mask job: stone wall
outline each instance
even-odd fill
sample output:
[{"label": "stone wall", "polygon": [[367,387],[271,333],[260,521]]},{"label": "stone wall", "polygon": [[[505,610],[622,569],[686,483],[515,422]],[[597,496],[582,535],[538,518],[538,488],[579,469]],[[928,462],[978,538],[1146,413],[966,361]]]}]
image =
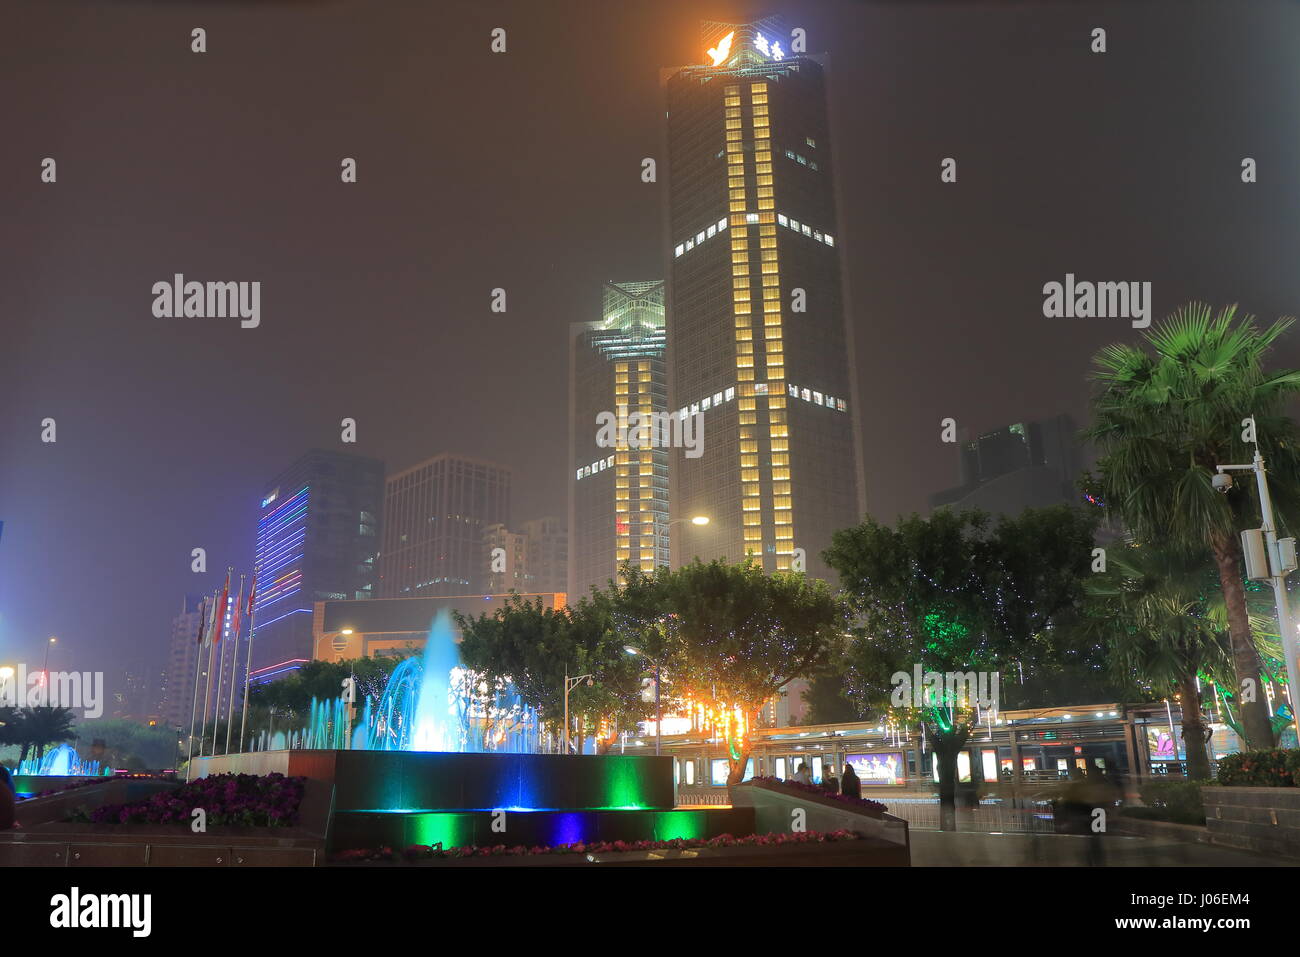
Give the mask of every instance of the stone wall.
[{"label": "stone wall", "polygon": [[1202,790],[1206,814],[1208,843],[1300,859],[1300,787],[1238,787],[1206,786]]}]

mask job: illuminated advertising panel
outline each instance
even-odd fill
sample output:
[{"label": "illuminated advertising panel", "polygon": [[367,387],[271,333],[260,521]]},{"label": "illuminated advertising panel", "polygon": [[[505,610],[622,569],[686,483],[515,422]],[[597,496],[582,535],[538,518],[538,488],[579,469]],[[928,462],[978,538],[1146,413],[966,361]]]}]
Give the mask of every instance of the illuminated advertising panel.
[{"label": "illuminated advertising panel", "polygon": [[872,785],[905,785],[906,773],[903,753],[898,752],[855,754],[846,755],[845,761],[853,767],[863,786]]}]

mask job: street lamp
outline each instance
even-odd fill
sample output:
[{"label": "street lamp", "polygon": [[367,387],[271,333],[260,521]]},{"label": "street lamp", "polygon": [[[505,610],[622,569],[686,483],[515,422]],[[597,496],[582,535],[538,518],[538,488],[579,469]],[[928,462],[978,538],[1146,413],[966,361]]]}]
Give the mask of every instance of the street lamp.
[{"label": "street lamp", "polygon": [[1300,676],[1297,672],[1296,627],[1292,620],[1286,590],[1286,576],[1297,567],[1295,538],[1278,540],[1267,481],[1264,461],[1260,453],[1253,415],[1249,420],[1255,449],[1252,462],[1248,464],[1218,465],[1212,483],[1214,488],[1225,493],[1232,487],[1231,471],[1254,471],[1260,502],[1262,524],[1260,529],[1248,529],[1241,533],[1248,577],[1254,580],[1269,580],[1273,587],[1290,691],[1292,718],[1300,729],[1300,718],[1297,714],[1297,706],[1300,702]]},{"label": "street lamp", "polygon": [[567,674],[567,665],[564,680],[564,753],[568,755],[570,741],[569,737],[570,729],[569,722],[570,718],[569,711],[569,692],[585,680],[588,687],[594,686],[594,677],[591,673],[571,678]]},{"label": "street lamp", "polygon": [[660,661],[629,645],[624,650],[630,655],[643,657],[652,664],[654,669],[656,719],[655,754],[660,756],[661,750],[662,724],[662,714],[660,692]]},{"label": "street lamp", "polygon": [[48,666],[48,662],[49,650],[51,646],[57,643],[57,636],[50,636],[47,642],[45,649],[43,672],[45,691],[45,702],[46,706],[50,706],[50,684]]}]

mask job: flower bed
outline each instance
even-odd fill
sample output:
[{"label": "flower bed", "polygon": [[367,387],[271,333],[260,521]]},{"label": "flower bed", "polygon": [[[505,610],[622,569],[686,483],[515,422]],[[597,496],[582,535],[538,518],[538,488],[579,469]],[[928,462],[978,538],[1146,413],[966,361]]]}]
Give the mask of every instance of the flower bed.
[{"label": "flower bed", "polygon": [[201,778],[179,788],[153,795],[149,800],[133,804],[110,805],[75,814],[72,820],[100,824],[163,824],[188,825],[196,808],[204,809],[209,826],[287,827],[297,824],[306,778],[273,773],[265,776],[245,775],[220,775]]},{"label": "flower bed", "polygon": [[808,785],[797,781],[780,779],[775,777],[757,777],[743,783],[751,783],[771,786],[774,785],[797,790],[813,795],[842,803],[848,806],[866,809],[875,812],[883,813],[887,811],[886,805],[873,800],[845,795],[814,785]]},{"label": "flower bed", "polygon": [[1225,786],[1288,787],[1296,786],[1300,777],[1300,750],[1275,749],[1241,752],[1227,755],[1218,762],[1217,784]]},{"label": "flower bed", "polygon": [[335,863],[346,863],[447,860],[494,857],[528,857],[600,854],[651,851],[675,851],[693,849],[717,849],[751,847],[783,847],[802,844],[854,841],[863,839],[855,831],[842,830],[833,832],[776,833],[738,837],[726,834],[713,838],[676,839],[665,841],[624,841],[577,843],[551,846],[501,845],[444,848],[440,845],[412,845],[400,851],[388,846],[340,851],[331,858]]}]

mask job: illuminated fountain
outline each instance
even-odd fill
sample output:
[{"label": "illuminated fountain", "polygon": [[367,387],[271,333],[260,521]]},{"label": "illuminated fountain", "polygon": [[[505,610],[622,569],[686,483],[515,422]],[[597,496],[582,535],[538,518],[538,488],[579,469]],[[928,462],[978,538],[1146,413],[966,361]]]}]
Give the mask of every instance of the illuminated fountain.
[{"label": "illuminated fountain", "polygon": [[491,684],[461,666],[450,614],[444,608],[433,622],[423,654],[410,656],[397,665],[377,701],[367,696],[349,734],[348,706],[342,697],[321,701],[312,698],[308,719],[303,730],[260,735],[261,750],[302,749],[483,753],[535,753],[539,746],[539,723],[536,711],[523,702],[511,683],[499,681]]},{"label": "illuminated fountain", "polygon": [[82,761],[76,751],[70,744],[65,742],[46,752],[40,759],[30,758],[21,761],[16,772],[19,775],[60,776],[98,776],[102,773],[109,773],[107,769],[101,772],[100,761]]}]

